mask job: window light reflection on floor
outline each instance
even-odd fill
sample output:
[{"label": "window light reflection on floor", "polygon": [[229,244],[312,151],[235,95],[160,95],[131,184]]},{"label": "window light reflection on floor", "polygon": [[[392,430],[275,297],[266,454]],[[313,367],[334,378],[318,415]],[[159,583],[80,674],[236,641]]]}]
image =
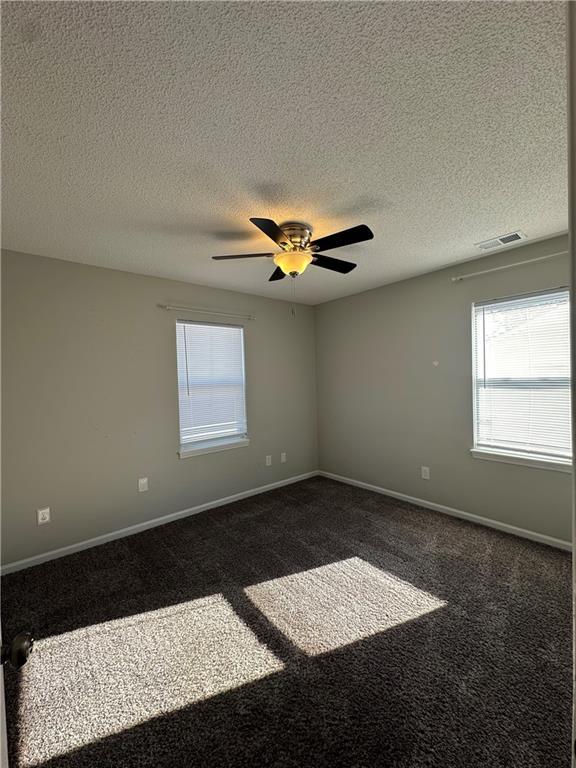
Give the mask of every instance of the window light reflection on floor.
[{"label": "window light reflection on floor", "polygon": [[[39,768],[43,763],[144,722],[283,671],[284,665],[244,622],[221,593],[188,602],[98,624],[39,640],[29,661],[21,670],[20,686],[19,759],[17,768]],[[336,650],[443,607],[445,602],[419,588],[356,557],[245,587],[246,598],[278,629],[278,633],[309,656]]]},{"label": "window light reflection on floor", "polygon": [[20,699],[19,768],[38,766],[53,758],[154,718],[278,672],[284,665],[256,637],[238,616],[221,594],[79,629],[35,642],[34,652],[21,672]]},{"label": "window light reflection on floor", "polygon": [[372,565],[357,556],[268,581],[246,588],[245,592],[254,605],[293,643],[308,655],[314,655],[336,649],[383,631],[445,606],[445,602],[405,581]]}]

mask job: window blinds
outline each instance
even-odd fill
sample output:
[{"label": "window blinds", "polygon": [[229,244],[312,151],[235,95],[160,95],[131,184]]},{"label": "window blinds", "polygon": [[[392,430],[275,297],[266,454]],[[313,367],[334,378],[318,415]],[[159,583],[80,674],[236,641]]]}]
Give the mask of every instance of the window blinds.
[{"label": "window blinds", "polygon": [[245,399],[244,346],[242,326],[214,325],[177,321],[177,362],[181,445],[247,435]]},{"label": "window blinds", "polygon": [[475,447],[490,449],[561,460],[571,458],[570,393],[570,341],[569,292],[563,288],[548,292],[477,304],[473,306],[474,396]]}]

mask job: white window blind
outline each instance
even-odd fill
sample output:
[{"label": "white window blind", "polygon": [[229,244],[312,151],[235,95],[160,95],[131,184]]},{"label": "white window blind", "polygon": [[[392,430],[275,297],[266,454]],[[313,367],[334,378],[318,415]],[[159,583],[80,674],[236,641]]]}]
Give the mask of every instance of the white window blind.
[{"label": "white window blind", "polygon": [[236,326],[197,323],[177,321],[177,354],[180,430],[181,445],[199,444],[203,441],[214,441],[246,436],[247,429],[245,399],[244,347],[243,328]]},{"label": "white window blind", "polygon": [[474,417],[475,447],[559,461],[571,459],[570,394],[570,339],[569,292],[563,288],[543,293],[475,304],[473,308],[474,386]]}]

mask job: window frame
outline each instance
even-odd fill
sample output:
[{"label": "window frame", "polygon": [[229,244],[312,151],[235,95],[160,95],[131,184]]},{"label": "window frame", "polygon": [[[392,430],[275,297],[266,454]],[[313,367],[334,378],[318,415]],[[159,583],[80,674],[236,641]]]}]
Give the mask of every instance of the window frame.
[{"label": "window frame", "polygon": [[[194,456],[224,451],[248,446],[250,442],[248,430],[248,411],[246,359],[246,325],[238,323],[227,323],[204,320],[194,320],[178,317],[175,322],[174,328],[175,350],[176,390],[178,414],[178,455],[180,459],[188,458]],[[222,437],[194,441],[182,442],[182,438],[180,418],[180,402],[178,356],[178,324],[233,328],[242,330],[242,363],[244,406],[246,421],[246,432],[241,435],[229,435]]]},{"label": "window frame", "polygon": [[[497,304],[524,298],[545,296],[549,294],[563,292],[567,293],[569,303],[572,299],[569,287],[563,285],[551,288],[509,295],[492,299],[472,302],[470,327],[471,331],[472,393],[472,445],[470,452],[473,458],[549,470],[572,473],[573,457],[563,457],[526,451],[517,451],[496,446],[491,447],[478,443],[478,415],[476,373],[476,350],[475,315],[477,307]],[[571,385],[572,374],[569,380],[569,389]]]}]

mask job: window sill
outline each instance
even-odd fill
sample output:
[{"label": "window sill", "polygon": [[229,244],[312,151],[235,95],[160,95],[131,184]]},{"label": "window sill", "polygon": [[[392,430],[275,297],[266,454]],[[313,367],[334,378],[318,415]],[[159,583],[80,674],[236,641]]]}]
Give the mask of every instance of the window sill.
[{"label": "window sill", "polygon": [[471,453],[474,458],[531,467],[541,469],[557,471],[568,473],[572,473],[572,460],[555,459],[544,456],[530,456],[518,453],[490,449],[478,448],[472,448]]},{"label": "window sill", "polygon": [[182,445],[178,454],[181,459],[193,456],[217,452],[248,446],[251,441],[245,437],[239,438],[227,438],[215,440],[210,440],[201,442]]}]

